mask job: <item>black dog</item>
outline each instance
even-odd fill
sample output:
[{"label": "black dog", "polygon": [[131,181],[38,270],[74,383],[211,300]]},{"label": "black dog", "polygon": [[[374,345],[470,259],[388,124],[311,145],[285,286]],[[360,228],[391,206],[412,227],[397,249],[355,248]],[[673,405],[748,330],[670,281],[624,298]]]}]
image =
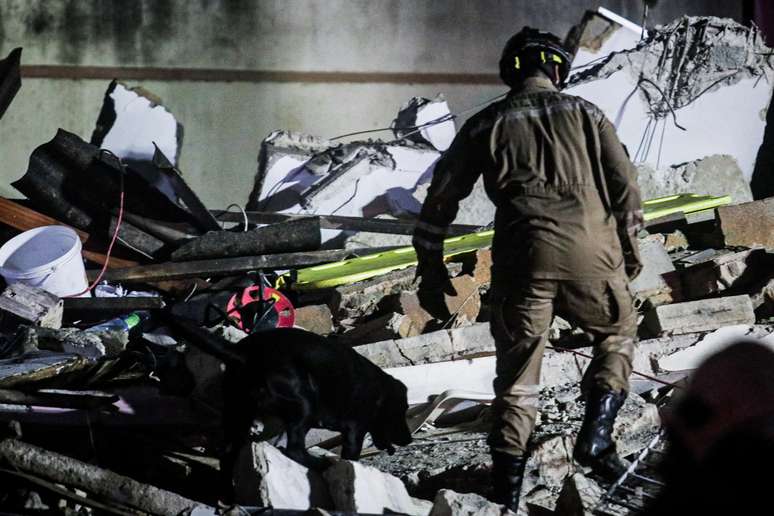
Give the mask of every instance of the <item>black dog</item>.
[{"label": "black dog", "polygon": [[305,447],[305,437],[310,428],[324,428],[341,432],[343,436],[342,457],[351,460],[359,458],[366,433],[370,433],[376,448],[394,452],[393,445],[409,445],[412,437],[406,423],[407,391],[405,386],[349,347],[300,329],[273,329],[252,334],[236,344],[225,343],[196,325],[177,318],[169,322],[184,333],[192,343],[223,360],[226,365],[223,390],[224,394],[223,426],[225,447],[221,459],[221,474],[229,494],[232,490],[233,468],[238,452],[247,441],[254,418],[262,416],[275,416],[283,421],[287,435],[286,455],[302,464],[315,465]]}]

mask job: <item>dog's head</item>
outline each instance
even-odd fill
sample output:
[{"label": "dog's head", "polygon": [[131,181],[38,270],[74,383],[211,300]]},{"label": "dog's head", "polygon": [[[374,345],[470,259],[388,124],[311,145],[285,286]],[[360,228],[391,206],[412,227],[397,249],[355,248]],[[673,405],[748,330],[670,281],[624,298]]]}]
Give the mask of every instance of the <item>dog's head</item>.
[{"label": "dog's head", "polygon": [[378,449],[387,450],[391,455],[395,450],[393,445],[405,446],[411,443],[412,439],[406,420],[406,413],[408,409],[407,394],[407,388],[403,383],[389,376],[384,383],[382,392],[376,407],[376,411],[370,431],[374,444]]}]

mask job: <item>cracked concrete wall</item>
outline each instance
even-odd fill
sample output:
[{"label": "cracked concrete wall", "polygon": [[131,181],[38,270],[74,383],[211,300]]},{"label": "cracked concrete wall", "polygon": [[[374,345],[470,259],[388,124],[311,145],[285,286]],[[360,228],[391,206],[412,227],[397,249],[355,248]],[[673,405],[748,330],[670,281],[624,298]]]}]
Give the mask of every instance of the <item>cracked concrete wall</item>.
[{"label": "cracked concrete wall", "polygon": [[[440,73],[495,73],[501,47],[510,35],[527,23],[563,34],[580,19],[587,8],[597,8],[598,2],[567,0],[536,2],[529,0],[430,1],[392,0],[169,0],[0,0],[0,56],[17,46],[25,47],[21,62],[28,65],[128,66],[238,69],[251,70]],[[232,202],[245,203],[252,185],[260,141],[274,129],[299,130],[327,138],[354,130],[387,127],[401,105],[412,96],[445,93],[453,112],[472,106],[505,91],[503,86],[466,84],[304,83],[193,82],[127,81],[129,85],[141,84],[160,97],[185,128],[180,165],[187,179],[210,207],[222,207]],[[19,196],[8,184],[24,173],[32,149],[51,138],[59,126],[89,139],[109,80],[27,79],[0,126],[0,195]],[[652,23],[665,23],[682,14],[742,17],[741,3],[718,0],[675,0],[661,3],[652,15]],[[630,0],[609,0],[603,6],[639,21],[641,3]]]}]

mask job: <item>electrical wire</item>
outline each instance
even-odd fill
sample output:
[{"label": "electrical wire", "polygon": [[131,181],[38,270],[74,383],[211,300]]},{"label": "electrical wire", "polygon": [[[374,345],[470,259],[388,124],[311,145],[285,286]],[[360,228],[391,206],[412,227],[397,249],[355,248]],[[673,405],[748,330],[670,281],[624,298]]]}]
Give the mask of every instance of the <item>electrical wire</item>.
[{"label": "electrical wire", "polygon": [[[473,106],[456,113],[449,113],[438,118],[429,121],[419,125],[402,128],[400,130],[409,130],[410,132],[389,143],[394,143],[418,132],[427,127],[435,125],[451,120],[455,119],[469,112],[489,104],[507,95],[507,91]],[[358,131],[344,134],[328,139],[334,141],[342,138],[377,132],[388,131],[393,131],[395,127],[382,128]]]},{"label": "electrical wire", "polygon": [[119,205],[119,209],[116,221],[114,232],[108,247],[103,265],[101,270],[94,282],[80,293],[68,296],[66,297],[79,297],[93,290],[101,281],[108,267],[113,248],[118,237],[119,232],[123,220],[125,201],[124,171],[125,167],[120,158],[110,151],[105,149],[100,149],[100,156],[105,155],[111,156],[115,158],[119,165],[120,188]]},{"label": "electrical wire", "polygon": [[[229,212],[232,207],[237,207],[241,212],[243,216],[243,224],[244,222],[243,233],[248,231],[249,222],[247,214],[244,208],[240,205],[236,203],[231,203],[233,204],[228,205],[222,215]],[[222,229],[226,229],[225,228],[226,221],[221,224]]]}]

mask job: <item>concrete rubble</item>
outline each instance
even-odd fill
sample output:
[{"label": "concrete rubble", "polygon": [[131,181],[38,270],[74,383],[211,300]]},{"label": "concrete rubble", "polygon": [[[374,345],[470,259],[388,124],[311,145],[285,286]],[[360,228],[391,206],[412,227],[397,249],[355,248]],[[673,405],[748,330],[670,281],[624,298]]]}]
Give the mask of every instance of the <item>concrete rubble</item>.
[{"label": "concrete rubble", "polygon": [[[72,503],[106,513],[213,514],[224,497],[219,458],[224,448],[224,371],[237,342],[266,330],[296,327],[326,337],[331,344],[350,347],[406,386],[413,442],[390,455],[373,447],[368,435],[360,461],[341,460],[339,434],[316,428],[306,437],[316,466],[299,465],[282,452],[288,440],[280,421],[258,415],[233,474],[235,503],[249,508],[423,515],[506,515],[505,508],[491,502],[491,461],[487,444],[497,348],[490,332],[491,232],[494,211],[480,180],[464,203],[449,236],[474,235],[447,242],[446,266],[456,293],[432,296],[417,289],[415,256],[408,244],[437,161],[453,140],[458,120],[445,98],[413,97],[398,110],[386,140],[361,140],[359,133],[329,140],[278,129],[261,141],[257,171],[245,211],[209,210],[186,184],[178,167],[183,127],[152,93],[110,82],[91,142],[63,129],[31,154],[28,172],[15,185],[27,200],[0,199],[3,243],[18,233],[53,225],[69,227],[85,291],[56,295],[9,275],[0,295],[0,427],[14,438],[0,440],[0,477],[25,495],[10,506],[11,513],[37,503],[51,507]],[[631,389],[615,426],[619,453],[634,461],[662,440],[662,412],[704,360],[742,338],[774,348],[774,198],[760,199],[750,185],[760,155],[766,155],[766,115],[774,82],[770,53],[757,29],[714,18],[684,18],[647,30],[606,10],[588,13],[571,38],[577,51],[569,92],[597,103],[616,126],[637,167],[645,199],[667,198],[645,206],[646,226],[638,237],[644,270],[632,284],[639,324]],[[578,385],[594,351],[590,334],[555,316],[541,370],[540,414],[530,449],[519,514],[592,514],[608,497],[609,486],[572,461],[572,450],[586,407]],[[0,116],[18,89],[18,51],[0,62]],[[679,195],[717,196],[711,209],[688,208]],[[624,499],[640,506],[645,495],[638,485]],[[659,475],[636,462],[636,474]],[[283,339],[259,344],[282,350]],[[605,514],[636,514],[619,506]],[[11,490],[0,487],[0,504],[5,503]],[[217,352],[196,342],[217,342]],[[181,320],[196,330],[180,330]]]},{"label": "concrete rubble", "polygon": [[[765,113],[771,97],[774,72],[769,57],[769,50],[757,28],[748,28],[726,19],[685,17],[650,32],[647,38],[634,48],[612,53],[595,64],[579,70],[571,79],[571,86],[567,91],[597,104],[616,125],[620,138],[628,148],[635,163],[643,163],[655,168],[683,164],[720,154],[734,157],[746,181],[751,180],[766,127]],[[723,183],[727,195],[739,181],[730,175],[730,183]]]},{"label": "concrete rubble", "polygon": [[505,516],[513,513],[501,505],[490,502],[483,497],[472,493],[461,494],[447,489],[443,489],[438,491],[433,503],[432,509],[429,516]]}]

